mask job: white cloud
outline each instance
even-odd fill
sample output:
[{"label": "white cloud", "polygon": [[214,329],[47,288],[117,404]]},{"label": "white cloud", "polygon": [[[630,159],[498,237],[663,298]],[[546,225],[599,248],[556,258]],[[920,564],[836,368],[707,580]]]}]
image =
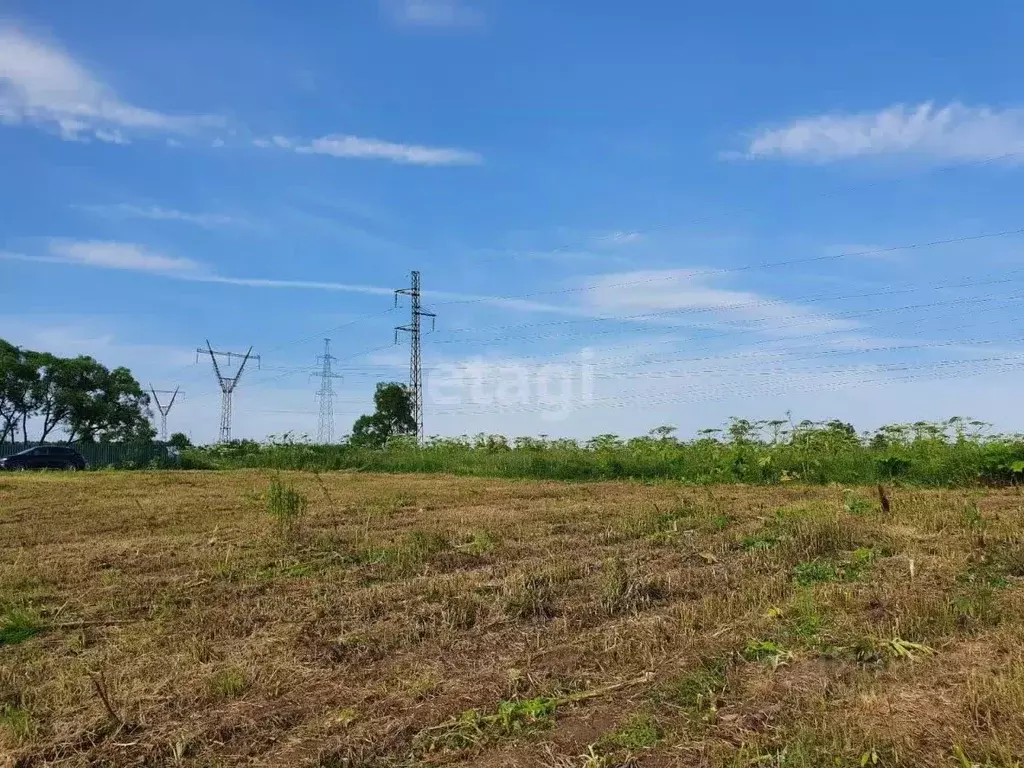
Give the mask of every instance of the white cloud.
[{"label": "white cloud", "polygon": [[93,267],[174,275],[202,275],[203,269],[200,264],[190,259],[170,257],[148,251],[142,246],[134,244],[100,241],[67,241],[57,240],[50,244],[51,261],[57,261]]},{"label": "white cloud", "polygon": [[94,134],[97,139],[103,142],[124,145],[131,143],[126,139],[120,130],[113,130],[97,129]]},{"label": "white cloud", "polygon": [[441,28],[478,27],[484,23],[484,16],[480,11],[459,0],[381,0],[381,8],[395,23],[403,26]]},{"label": "white cloud", "polygon": [[979,160],[1024,152],[1024,108],[997,109],[985,106],[968,106],[955,101],[940,108],[930,101],[917,105],[894,105],[880,111],[851,114],[823,115],[801,118],[781,127],[765,130],[754,136],[742,156],[749,158],[785,157],[823,163],[847,158],[901,153],[946,160]]},{"label": "white cloud", "polygon": [[114,205],[100,206],[79,206],[84,210],[114,218],[130,219],[134,218],[163,221],[175,221],[192,224],[207,228],[231,225],[242,223],[239,219],[222,214],[202,213],[192,213],[156,206],[139,206],[123,203]]},{"label": "white cloud", "polygon": [[221,124],[221,119],[210,116],[175,116],[136,106],[121,100],[111,88],[97,79],[86,69],[57,47],[28,36],[11,26],[0,26],[0,123],[41,125],[55,127],[63,139],[80,141],[92,138],[109,143],[128,143],[123,131],[177,133],[188,133],[203,127]]},{"label": "white cloud", "polygon": [[[395,143],[387,141],[340,134],[332,134],[313,140],[307,145],[294,144],[289,140],[282,137],[274,137],[273,144],[283,148],[293,148],[295,152],[302,154],[321,154],[335,157],[350,158],[383,159],[397,163],[432,166],[445,165],[469,165],[482,163],[482,158],[478,153],[461,149],[428,147],[419,145]],[[268,141],[257,146],[270,146]]]},{"label": "white cloud", "polygon": [[[603,275],[589,280],[584,294],[588,307],[604,315],[629,314],[639,312],[663,313],[657,319],[666,324],[702,327],[706,328],[738,323],[767,334],[780,335],[818,331],[837,331],[853,329],[857,325],[847,320],[835,319],[798,304],[761,295],[754,292],[717,287],[712,282],[717,278],[700,270],[645,270]],[[794,324],[799,324],[799,330],[793,330]]]}]

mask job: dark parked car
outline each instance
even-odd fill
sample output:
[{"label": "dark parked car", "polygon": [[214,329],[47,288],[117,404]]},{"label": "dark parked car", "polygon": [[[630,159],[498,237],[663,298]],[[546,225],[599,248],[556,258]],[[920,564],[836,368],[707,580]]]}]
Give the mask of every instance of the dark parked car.
[{"label": "dark parked car", "polygon": [[86,468],[87,464],[79,452],[72,448],[63,446],[36,446],[5,458],[0,458],[0,469],[11,470],[50,469],[60,469],[72,471]]}]

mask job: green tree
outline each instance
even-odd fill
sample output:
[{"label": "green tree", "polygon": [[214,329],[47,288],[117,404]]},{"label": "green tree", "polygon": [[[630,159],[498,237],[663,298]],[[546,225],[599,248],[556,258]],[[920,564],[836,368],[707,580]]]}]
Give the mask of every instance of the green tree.
[{"label": "green tree", "polygon": [[21,427],[22,440],[27,440],[27,416],[30,409],[30,392],[38,377],[38,372],[30,357],[31,353],[0,339],[0,443],[9,440],[14,443],[18,438],[18,428]]},{"label": "green tree", "polygon": [[417,431],[416,421],[413,416],[411,393],[406,385],[395,382],[381,382],[377,384],[374,396],[375,412],[371,415],[362,415],[354,424],[349,443],[358,447],[383,448],[391,437],[403,435],[415,435]]},{"label": "green tree", "polygon": [[49,353],[23,350],[0,339],[0,439],[17,440],[16,429],[20,426],[21,440],[28,441],[29,424],[38,429],[38,441],[43,442],[61,430],[67,441],[140,442],[151,441],[156,433],[150,422],[149,398],[128,369],[121,367],[110,370],[90,357],[61,358]]},{"label": "green tree", "polygon": [[181,432],[171,433],[167,444],[180,450],[188,449],[193,447],[192,442],[186,434]]}]

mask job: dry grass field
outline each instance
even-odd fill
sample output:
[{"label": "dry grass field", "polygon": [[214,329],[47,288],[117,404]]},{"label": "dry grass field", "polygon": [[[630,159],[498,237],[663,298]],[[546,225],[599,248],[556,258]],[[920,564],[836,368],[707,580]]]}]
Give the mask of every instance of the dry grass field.
[{"label": "dry grass field", "polygon": [[646,486],[624,483],[578,485],[446,477],[242,472],[0,475],[0,765],[381,766],[814,766],[1017,766],[1024,757],[1024,497],[1014,490],[984,492],[891,490],[886,512],[875,489]]}]

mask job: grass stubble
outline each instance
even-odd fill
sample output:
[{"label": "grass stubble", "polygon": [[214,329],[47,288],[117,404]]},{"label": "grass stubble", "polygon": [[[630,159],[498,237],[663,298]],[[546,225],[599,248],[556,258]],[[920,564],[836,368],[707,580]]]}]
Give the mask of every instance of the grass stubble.
[{"label": "grass stubble", "polygon": [[1018,766],[1024,758],[1024,517],[1019,492],[888,489],[888,513],[873,489],[554,483],[447,477],[237,471],[218,473],[113,473],[17,476],[0,484],[0,765],[307,765],[324,767],[448,765],[607,768],[614,766]]}]

